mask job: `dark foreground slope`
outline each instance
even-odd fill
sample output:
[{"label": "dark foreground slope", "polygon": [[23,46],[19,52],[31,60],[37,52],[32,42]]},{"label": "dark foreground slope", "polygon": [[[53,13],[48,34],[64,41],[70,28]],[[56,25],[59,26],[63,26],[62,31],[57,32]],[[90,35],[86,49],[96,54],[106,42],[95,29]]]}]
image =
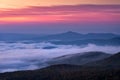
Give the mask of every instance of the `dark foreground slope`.
[{"label": "dark foreground slope", "polygon": [[[0,74],[0,80],[120,80],[120,65],[115,65],[114,66],[114,62],[116,64],[120,64],[120,53],[113,55],[110,57],[103,60],[107,66],[107,64],[110,64],[108,65],[113,67],[103,66],[102,66],[101,62],[100,62],[96,64],[101,64],[100,66],[90,66],[92,67],[84,66],[68,65],[64,64],[58,65],[54,65],[43,69],[31,71],[23,71],[19,72],[7,73]],[[115,67],[117,66],[117,68]]]},{"label": "dark foreground slope", "polygon": [[60,57],[54,58],[48,61],[48,64],[52,65],[50,64],[54,65],[55,64],[70,64],[77,65],[81,65],[91,62],[101,60],[106,58],[112,55],[110,54],[108,54],[103,52],[99,52],[95,51],[97,52],[93,51],[95,52],[87,52],[74,54],[66,55]]},{"label": "dark foreground slope", "polygon": [[99,68],[95,67],[97,68],[91,67],[92,68],[88,67],[83,67],[71,65],[53,65],[55,66],[51,66],[44,69],[32,71],[26,71],[20,72],[8,73],[0,74],[0,80],[120,80],[120,69],[107,69]]},{"label": "dark foreground slope", "polygon": [[92,62],[86,64],[86,66],[98,66],[101,67],[99,66],[104,67],[117,68],[119,68],[120,66],[120,52],[116,54],[102,60],[100,60]]}]

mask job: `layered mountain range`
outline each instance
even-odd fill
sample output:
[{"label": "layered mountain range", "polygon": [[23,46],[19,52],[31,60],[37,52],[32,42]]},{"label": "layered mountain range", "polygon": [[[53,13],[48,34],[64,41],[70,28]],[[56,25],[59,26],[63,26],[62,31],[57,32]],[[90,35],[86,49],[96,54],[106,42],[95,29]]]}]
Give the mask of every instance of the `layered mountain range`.
[{"label": "layered mountain range", "polygon": [[2,34],[1,32],[0,37],[1,35],[0,40],[0,41],[13,42],[21,41],[24,42],[22,41],[33,42],[48,42],[59,45],[86,45],[90,43],[92,44],[101,45],[113,45],[117,46],[120,45],[120,35],[116,34],[108,33],[95,33],[81,34],[76,32],[68,31],[68,32],[56,34],[48,35],[28,34]]}]

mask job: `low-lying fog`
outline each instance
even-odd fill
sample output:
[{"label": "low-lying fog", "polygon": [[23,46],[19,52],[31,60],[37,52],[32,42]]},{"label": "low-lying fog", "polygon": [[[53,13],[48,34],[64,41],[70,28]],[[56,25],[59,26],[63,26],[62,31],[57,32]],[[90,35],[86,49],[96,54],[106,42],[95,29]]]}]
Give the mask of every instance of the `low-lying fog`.
[{"label": "low-lying fog", "polygon": [[10,43],[0,42],[0,72],[19,71],[17,70],[30,70],[37,69],[48,65],[44,63],[46,62],[45,61],[49,60],[51,58],[58,57],[63,55],[79,53],[83,52],[96,51],[100,51],[112,54],[116,53],[120,51],[120,46],[99,46],[92,44],[85,45],[81,46],[69,45],[57,45],[49,43],[43,43],[45,42],[39,43],[24,43],[20,42],[14,43]]}]

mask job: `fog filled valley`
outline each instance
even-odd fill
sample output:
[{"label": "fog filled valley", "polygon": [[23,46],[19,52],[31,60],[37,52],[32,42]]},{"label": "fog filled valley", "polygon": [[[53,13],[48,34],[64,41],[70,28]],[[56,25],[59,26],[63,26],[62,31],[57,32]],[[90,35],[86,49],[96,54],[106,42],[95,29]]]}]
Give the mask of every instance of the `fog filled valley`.
[{"label": "fog filled valley", "polygon": [[49,65],[45,62],[47,61],[51,60],[50,59],[66,55],[75,54],[80,53],[78,54],[82,54],[84,52],[88,52],[95,51],[104,52],[110,54],[114,54],[120,51],[120,46],[98,46],[94,44],[90,44],[81,46],[71,45],[57,45],[49,43],[28,43],[30,44],[23,43],[17,42],[19,43],[2,43],[4,42],[0,43],[0,72],[14,71],[19,70],[25,70],[34,69],[38,69],[45,66],[47,66]]},{"label": "fog filled valley", "polygon": [[[61,80],[66,80],[68,76],[69,75],[76,74],[76,76],[78,72],[76,73],[76,69],[80,72],[85,72],[87,71],[91,73],[101,73],[95,76],[101,75],[102,69],[109,70],[113,69],[113,73],[115,70],[115,75],[117,70],[118,72],[120,65],[119,66],[120,60],[120,55],[119,57],[120,48],[120,36],[118,35],[106,33],[100,33],[82,34],[74,32],[65,32],[67,33],[62,33],[53,35],[49,35],[40,37],[37,35],[31,38],[28,36],[27,38],[26,35],[22,35],[22,38],[20,35],[16,34],[9,35],[9,37],[4,37],[4,36],[0,38],[0,71],[1,75],[0,76],[0,80],[19,80],[17,79],[23,80],[38,80],[42,79],[47,80],[55,80],[53,79],[43,79],[47,77],[47,76],[37,78],[37,74],[40,75],[46,74],[50,76],[49,72],[54,75],[56,75],[50,71],[53,70],[57,70],[60,74],[61,76],[63,75],[67,76],[65,79],[58,79],[57,77],[54,79]],[[28,70],[32,70],[34,74],[33,75],[33,79],[30,79],[28,76],[30,75],[31,71]],[[14,71],[21,71],[26,72],[25,75],[21,75],[22,73],[23,72],[18,73]],[[118,74],[115,76],[117,76],[116,80],[120,79],[117,75],[119,75],[119,71]],[[70,74],[67,75],[66,72],[69,73],[70,70]],[[84,76],[88,76],[86,72]],[[80,80],[78,79],[74,76],[73,78],[76,78],[76,80]],[[109,73],[105,73],[106,76]],[[14,74],[10,76],[7,75],[12,74]],[[20,75],[15,77],[14,75],[15,75]],[[61,70],[64,72],[59,72]],[[10,72],[11,73],[6,73],[6,72]],[[100,79],[96,79],[94,80],[98,80]],[[99,67],[100,71],[98,69]],[[114,79],[114,78],[115,77],[111,78]],[[84,77],[83,80],[85,80]],[[71,80],[73,79],[68,79]]]}]

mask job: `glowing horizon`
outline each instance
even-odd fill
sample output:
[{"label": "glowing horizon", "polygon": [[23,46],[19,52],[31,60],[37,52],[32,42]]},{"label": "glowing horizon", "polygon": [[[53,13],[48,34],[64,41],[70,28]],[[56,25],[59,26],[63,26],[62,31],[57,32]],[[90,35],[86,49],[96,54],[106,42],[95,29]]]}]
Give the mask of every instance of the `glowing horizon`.
[{"label": "glowing horizon", "polygon": [[86,4],[99,4],[97,5],[102,4],[106,4],[104,5],[113,4],[120,4],[120,1],[118,0],[51,0],[53,1],[49,0],[39,0],[33,1],[35,0],[28,0],[30,1],[26,0],[0,0],[0,4],[1,2],[0,7],[1,8],[22,8],[30,6],[53,6],[57,5],[55,6],[60,5],[71,5]]},{"label": "glowing horizon", "polygon": [[120,28],[120,1],[118,0],[51,0],[35,0],[37,1],[31,0],[11,0],[13,1],[7,0],[0,0],[1,5],[0,6],[0,31],[3,32],[19,32],[17,31],[24,32],[30,32],[28,31],[35,33],[40,30],[46,32],[50,31],[53,32],[52,30],[59,31],[69,30],[82,31],[88,32],[92,31],[115,32],[120,32],[118,31]]}]

